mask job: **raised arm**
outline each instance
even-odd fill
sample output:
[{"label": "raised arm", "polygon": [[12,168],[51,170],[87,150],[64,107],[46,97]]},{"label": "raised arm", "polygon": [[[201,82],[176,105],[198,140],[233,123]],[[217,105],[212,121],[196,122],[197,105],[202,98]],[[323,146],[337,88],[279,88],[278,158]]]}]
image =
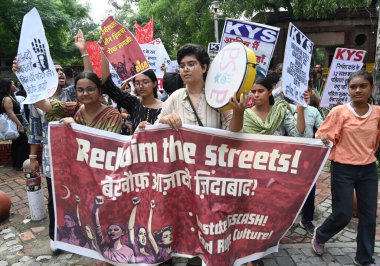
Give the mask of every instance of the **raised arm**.
[{"label": "raised arm", "polygon": [[94,202],[94,206],[92,211],[92,215],[93,223],[95,227],[95,232],[96,242],[99,243],[100,247],[103,247],[105,243],[101,228],[100,223],[99,216],[99,212],[100,206],[104,204],[104,197],[102,196],[96,196]]},{"label": "raised arm", "polygon": [[136,214],[137,210],[137,206],[140,202],[140,200],[138,197],[134,197],[136,198],[133,198],[133,206],[130,217],[128,225],[129,235],[131,244],[135,245],[135,242],[134,237],[135,239],[134,229]]},{"label": "raised arm", "polygon": [[[101,52],[101,62],[102,78],[102,83],[105,83],[108,78],[109,78],[110,74],[109,62],[108,61],[106,57],[102,51]],[[102,40],[98,41],[101,42],[101,41]]]},{"label": "raised arm", "polygon": [[79,195],[77,195],[75,196],[76,200],[76,208],[78,223],[78,224],[81,228],[81,224],[79,210],[79,204],[80,200]]},{"label": "raised arm", "polygon": [[155,239],[152,232],[152,221],[153,213],[155,206],[155,201],[153,200],[151,200],[151,205],[150,203],[151,209],[150,207],[150,212],[148,220],[148,227],[147,229],[148,237],[155,252],[157,254],[159,253],[159,249]]},{"label": "raised arm", "polygon": [[93,69],[91,61],[90,61],[86,46],[86,41],[83,34],[82,30],[79,29],[78,33],[77,34],[74,38],[75,44],[79,51],[80,51],[82,60],[83,61],[84,71],[93,72]]},{"label": "raised arm", "polygon": [[304,115],[305,107],[301,106],[302,105],[297,104],[297,129],[300,134],[303,134],[305,131],[306,126],[305,119]]}]

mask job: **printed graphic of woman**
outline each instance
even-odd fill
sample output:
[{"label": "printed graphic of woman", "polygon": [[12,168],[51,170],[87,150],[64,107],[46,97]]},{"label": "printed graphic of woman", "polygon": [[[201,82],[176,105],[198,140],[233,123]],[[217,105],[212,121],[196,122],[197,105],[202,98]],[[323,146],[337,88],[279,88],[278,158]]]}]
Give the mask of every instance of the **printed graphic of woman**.
[{"label": "printed graphic of woman", "polygon": [[[96,242],[95,236],[91,227],[89,224],[86,224],[84,230],[85,234],[87,238],[87,242],[86,247],[88,246],[88,248],[95,250],[99,250],[99,248]],[[83,230],[82,225],[80,217],[80,213],[79,208],[80,199],[79,195],[76,195],[76,206],[78,223],[79,227],[81,227],[83,232]]]},{"label": "printed graphic of woman", "polygon": [[108,226],[107,231],[109,242],[106,242],[104,239],[100,224],[99,216],[99,212],[100,206],[104,204],[104,196],[96,196],[93,209],[93,222],[95,225],[95,229],[96,241],[98,244],[104,257],[112,261],[117,262],[126,262],[131,263],[135,262],[133,255],[133,250],[127,246],[122,244],[121,240],[126,233],[126,228],[125,224],[121,223],[112,223]]},{"label": "printed graphic of woman", "polygon": [[[157,261],[153,250],[150,244],[147,239],[147,234],[150,242],[154,239],[150,229],[147,231],[145,227],[141,226],[135,229],[135,221],[137,210],[137,206],[140,202],[140,199],[136,196],[133,200],[133,206],[129,220],[129,225],[128,225],[130,240],[131,244],[132,244],[135,256],[135,261],[139,263],[153,263]],[[148,222],[148,225],[151,224],[152,215],[153,209],[151,208],[150,214]]]},{"label": "printed graphic of woman", "polygon": [[67,243],[78,246],[89,248],[88,242],[87,241],[84,235],[83,235],[81,227],[79,226],[77,218],[73,212],[65,211],[64,214],[64,226],[59,228],[58,229],[57,231],[58,235],[57,236],[58,240]]}]

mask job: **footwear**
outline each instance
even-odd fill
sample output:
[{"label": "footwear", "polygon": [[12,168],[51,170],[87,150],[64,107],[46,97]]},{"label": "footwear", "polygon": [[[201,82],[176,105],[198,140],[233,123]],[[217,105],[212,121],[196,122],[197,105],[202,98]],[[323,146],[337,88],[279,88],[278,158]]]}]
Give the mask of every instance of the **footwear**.
[{"label": "footwear", "polygon": [[325,250],[325,245],[323,244],[319,244],[316,239],[316,231],[315,229],[314,233],[311,243],[312,243],[312,247],[314,251],[318,256],[322,256],[324,254]]},{"label": "footwear", "polygon": [[375,266],[375,264],[374,263],[366,264],[360,264],[356,259],[355,257],[353,260],[355,265],[360,266]]},{"label": "footwear", "polygon": [[53,253],[56,252],[57,252],[58,248],[55,247],[55,244],[53,240],[50,240],[50,248]]},{"label": "footwear", "polygon": [[310,221],[302,221],[302,219],[299,223],[302,228],[306,230],[307,234],[312,235],[314,234],[315,227],[313,223]]}]

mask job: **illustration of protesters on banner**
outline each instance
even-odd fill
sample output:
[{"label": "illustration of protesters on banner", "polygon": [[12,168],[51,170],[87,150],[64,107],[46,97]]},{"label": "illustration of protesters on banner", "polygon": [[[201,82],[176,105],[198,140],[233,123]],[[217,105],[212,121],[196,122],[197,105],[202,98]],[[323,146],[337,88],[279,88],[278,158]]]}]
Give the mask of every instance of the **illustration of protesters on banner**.
[{"label": "illustration of protesters on banner", "polygon": [[[163,228],[158,232],[156,232],[154,236],[152,233],[152,226],[153,212],[156,205],[154,200],[151,200],[150,205],[150,212],[148,220],[148,229],[142,226],[136,228],[134,227],[137,210],[137,206],[140,202],[140,198],[136,197],[133,200],[133,208],[130,215],[129,224],[130,241],[132,246],[133,246],[135,257],[136,262],[143,263],[147,263],[162,262],[171,259],[171,255],[172,251],[171,245],[173,241],[172,232],[172,226],[167,226]],[[147,235],[149,240],[150,244],[147,240]]]},{"label": "illustration of protesters on banner", "polygon": [[[86,246],[94,250],[98,250],[99,249],[97,244],[96,242],[95,235],[90,225],[88,224],[86,224],[84,229],[85,235],[87,238],[87,242]],[[76,195],[76,207],[78,223],[79,227],[81,227],[83,231],[82,225],[80,218],[80,214],[79,209],[80,198],[79,195]]]},{"label": "illustration of protesters on banner", "polygon": [[126,227],[124,223],[118,223],[114,222],[110,224],[107,228],[107,234],[110,241],[106,242],[103,236],[102,229],[100,224],[99,215],[100,206],[104,204],[104,196],[97,196],[94,201],[94,205],[92,213],[93,217],[93,222],[95,226],[95,234],[96,240],[104,257],[112,261],[117,262],[125,262],[132,263],[134,262],[133,253],[132,249],[126,245],[122,244],[122,240],[126,233]]},{"label": "illustration of protesters on banner", "polygon": [[[130,242],[133,248],[135,257],[135,261],[139,263],[152,263],[156,262],[156,257],[152,248],[152,244],[148,242],[147,237],[147,233],[148,235],[149,241],[155,240],[154,239],[150,229],[147,230],[145,227],[141,226],[135,228],[135,222],[137,210],[137,207],[140,202],[140,198],[136,197],[133,200],[133,206],[129,220],[128,228],[129,232]],[[150,217],[149,215],[148,225],[151,225],[151,222],[153,209],[151,206]],[[154,200],[153,203],[154,205]]]},{"label": "illustration of protesters on banner", "polygon": [[84,235],[83,235],[81,227],[79,225],[78,220],[76,216],[73,212],[68,211],[64,211],[64,226],[57,229],[57,240],[74,245],[89,248],[89,245]]},{"label": "illustration of protesters on banner", "polygon": [[159,231],[154,233],[155,242],[156,242],[159,248],[159,258],[161,258],[165,261],[171,258],[171,254],[173,250],[171,246],[173,242],[173,239],[172,226],[165,226]]}]

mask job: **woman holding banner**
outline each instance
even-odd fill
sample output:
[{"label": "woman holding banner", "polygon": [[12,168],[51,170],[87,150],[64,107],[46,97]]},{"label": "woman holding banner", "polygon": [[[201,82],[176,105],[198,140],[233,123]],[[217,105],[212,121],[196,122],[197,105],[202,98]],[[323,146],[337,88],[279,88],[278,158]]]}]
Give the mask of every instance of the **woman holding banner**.
[{"label": "woman holding banner", "polygon": [[[179,89],[173,92],[168,99],[164,102],[162,110],[156,122],[169,125],[174,129],[178,129],[184,124],[195,125],[216,128],[222,128],[227,129],[231,115],[231,111],[219,111],[212,108],[206,101],[204,88],[205,80],[210,63],[210,59],[208,53],[202,46],[194,44],[186,44],[181,47],[177,53],[177,59],[179,66],[181,78],[186,85],[186,88]],[[143,129],[144,124],[140,125]]]},{"label": "woman holding banner", "polygon": [[101,81],[94,72],[82,72],[75,77],[75,84],[76,94],[78,102],[62,102],[56,99],[42,100],[34,104],[46,113],[46,117],[48,121],[53,121],[58,117],[63,118],[59,121],[67,125],[76,123],[99,129],[117,133],[121,133],[122,121],[121,116],[119,112],[113,108],[105,105],[100,102],[101,95]]},{"label": "woman holding banner", "polygon": [[103,87],[102,85],[103,92],[110,96],[110,98],[129,113],[132,124],[132,133],[134,132],[141,121],[147,121],[153,124],[161,110],[162,103],[158,98],[158,81],[154,71],[150,69],[140,74],[133,78],[133,82],[136,92],[142,99],[129,93],[125,93],[119,90],[117,86],[113,82],[110,74],[109,63],[102,52],[102,75]]},{"label": "woman holding banner", "polygon": [[[254,106],[250,108],[247,108],[247,94],[242,94],[239,102],[235,96],[229,100],[233,108],[233,115],[229,126],[229,130],[235,132],[243,131],[245,133],[272,135],[286,136],[301,136],[305,130],[304,107],[297,105],[297,119],[294,118],[286,101],[282,100],[275,102],[272,93],[273,83],[271,77],[259,77],[256,81],[251,90],[254,102]],[[263,260],[258,260],[247,263],[247,266],[255,266],[264,265]]]},{"label": "woman holding banner", "polygon": [[283,100],[275,102],[272,93],[272,81],[266,77],[264,78],[259,78],[255,83],[251,91],[255,105],[251,108],[246,108],[247,104],[247,96],[243,93],[239,102],[235,96],[231,98],[230,103],[233,107],[233,115],[229,126],[229,130],[235,132],[243,131],[245,133],[286,136],[301,136],[305,130],[304,107],[297,105],[297,111],[298,115],[296,120],[291,113],[288,104]]},{"label": "woman holding banner", "polygon": [[344,228],[350,221],[352,216],[354,188],[357,196],[359,220],[357,239],[357,252],[353,262],[357,265],[376,265],[373,258],[376,229],[376,220],[378,185],[377,169],[375,153],[379,145],[380,133],[380,107],[368,104],[374,88],[373,79],[367,72],[360,71],[352,74],[348,80],[348,88],[351,102],[336,107],[332,110],[316,133],[316,137],[321,139],[326,145],[330,145],[330,141],[334,144],[330,154],[331,168],[332,212],[322,225],[316,228],[312,242],[312,247],[316,254],[322,256],[325,250],[325,243]]}]

